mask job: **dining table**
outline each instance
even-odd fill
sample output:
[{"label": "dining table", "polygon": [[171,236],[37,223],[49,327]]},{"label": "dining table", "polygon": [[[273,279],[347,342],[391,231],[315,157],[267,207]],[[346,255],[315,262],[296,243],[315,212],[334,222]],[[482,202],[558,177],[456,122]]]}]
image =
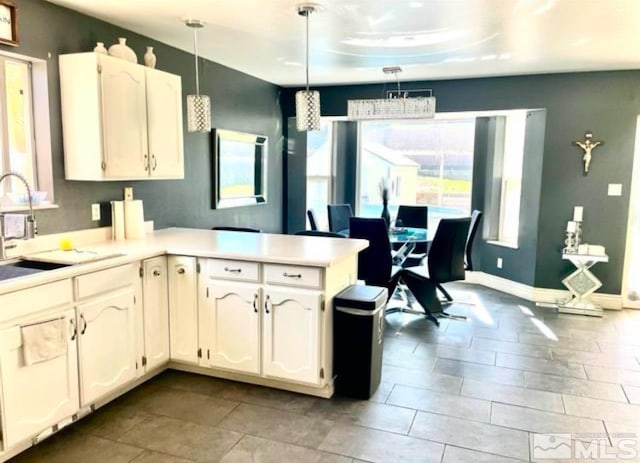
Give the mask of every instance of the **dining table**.
[{"label": "dining table", "polygon": [[[435,231],[426,228],[408,227],[391,227],[388,232],[390,244],[403,244],[408,242],[421,243],[426,243],[428,244],[432,242]],[[349,229],[345,229],[337,232],[345,237],[349,237]]]}]

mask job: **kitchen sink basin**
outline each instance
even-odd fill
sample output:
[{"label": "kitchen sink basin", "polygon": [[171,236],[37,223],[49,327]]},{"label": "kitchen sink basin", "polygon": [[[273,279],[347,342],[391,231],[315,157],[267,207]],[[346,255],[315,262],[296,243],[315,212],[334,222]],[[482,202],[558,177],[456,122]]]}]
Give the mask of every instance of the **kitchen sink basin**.
[{"label": "kitchen sink basin", "polygon": [[64,264],[44,262],[26,259],[21,259],[17,260],[13,260],[0,264],[0,281],[15,278],[26,276],[42,272],[68,267],[68,265]]}]

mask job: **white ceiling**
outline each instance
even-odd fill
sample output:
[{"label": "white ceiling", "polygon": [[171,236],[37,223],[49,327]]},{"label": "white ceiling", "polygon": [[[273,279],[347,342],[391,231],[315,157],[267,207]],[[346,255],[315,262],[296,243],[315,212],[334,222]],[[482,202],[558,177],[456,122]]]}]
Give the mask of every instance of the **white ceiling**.
[{"label": "white ceiling", "polygon": [[[382,66],[399,65],[403,67],[402,80],[441,79],[485,76],[640,68],[640,0],[319,0],[322,11],[311,16],[311,84],[378,82],[386,80],[381,70]],[[192,33],[182,22],[189,17],[203,20],[208,24],[199,33],[200,55],[249,74],[283,86],[301,85],[304,81],[304,54],[305,20],[297,14],[297,0],[49,0],[54,3],[94,16],[188,51],[192,51]]]}]

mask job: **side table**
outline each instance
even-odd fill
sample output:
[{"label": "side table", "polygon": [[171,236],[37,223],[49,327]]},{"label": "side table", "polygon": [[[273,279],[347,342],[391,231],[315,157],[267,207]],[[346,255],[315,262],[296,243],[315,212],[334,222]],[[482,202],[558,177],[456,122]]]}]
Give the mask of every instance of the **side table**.
[{"label": "side table", "polygon": [[563,253],[562,260],[569,260],[577,269],[561,281],[563,285],[568,288],[572,295],[570,299],[558,302],[558,311],[562,313],[577,314],[593,316],[603,316],[602,308],[592,302],[591,295],[602,286],[601,282],[589,269],[599,262],[608,262],[610,258],[606,255],[594,255],[571,253]]}]

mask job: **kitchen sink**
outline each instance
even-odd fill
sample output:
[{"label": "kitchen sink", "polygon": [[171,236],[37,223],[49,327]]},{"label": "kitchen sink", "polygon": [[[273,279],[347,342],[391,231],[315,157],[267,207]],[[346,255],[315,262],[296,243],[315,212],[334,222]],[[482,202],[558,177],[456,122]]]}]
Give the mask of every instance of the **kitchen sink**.
[{"label": "kitchen sink", "polygon": [[0,263],[0,281],[15,278],[26,276],[42,272],[68,267],[70,265],[56,263],[44,262],[26,259],[19,259],[17,260],[11,260],[6,263]]}]

